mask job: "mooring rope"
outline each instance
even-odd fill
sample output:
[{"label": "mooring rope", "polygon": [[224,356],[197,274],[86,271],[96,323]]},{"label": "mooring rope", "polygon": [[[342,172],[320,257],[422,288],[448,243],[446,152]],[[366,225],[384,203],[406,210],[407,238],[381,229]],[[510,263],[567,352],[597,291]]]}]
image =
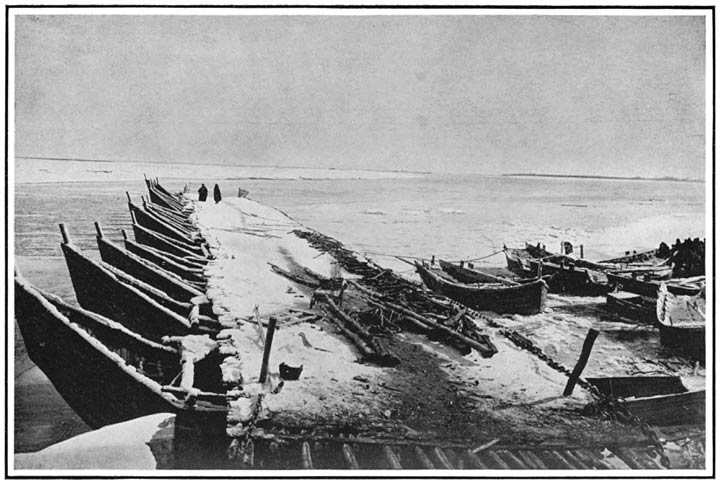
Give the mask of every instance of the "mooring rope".
[{"label": "mooring rope", "polygon": [[[430,261],[431,259],[426,258],[417,256],[409,255],[395,254],[383,253],[372,251],[363,251],[363,254],[367,254],[384,256],[388,257],[401,258],[413,259],[423,261]],[[467,262],[471,262],[483,260],[499,254],[505,251],[502,249],[487,255],[475,258],[454,260],[448,260],[448,262],[454,263]]]}]

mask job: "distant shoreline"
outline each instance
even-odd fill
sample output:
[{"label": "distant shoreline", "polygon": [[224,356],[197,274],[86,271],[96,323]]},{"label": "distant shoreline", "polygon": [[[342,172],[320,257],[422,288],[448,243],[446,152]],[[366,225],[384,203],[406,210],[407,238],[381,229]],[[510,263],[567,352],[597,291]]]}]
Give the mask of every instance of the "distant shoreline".
[{"label": "distant shoreline", "polygon": [[237,168],[277,168],[300,169],[339,170],[340,171],[359,171],[387,173],[402,173],[426,175],[433,173],[429,172],[408,170],[399,169],[395,170],[369,169],[361,168],[312,167],[304,166],[274,165],[253,165],[249,164],[235,165],[224,163],[201,163],[179,162],[171,162],[140,160],[123,160],[101,159],[91,159],[51,157],[15,156],[16,159],[25,159],[51,161],[93,162],[98,163],[124,163],[147,164],[178,165],[199,166],[197,165],[219,166]]},{"label": "distant shoreline", "polygon": [[502,174],[503,177],[529,177],[552,178],[585,179],[617,180],[634,181],[667,181],[680,182],[701,183],[705,180],[698,179],[667,177],[659,177],[655,178],[643,177],[619,177],[611,176],[589,175],[571,175],[549,174],[521,173],[511,173],[509,174]]}]

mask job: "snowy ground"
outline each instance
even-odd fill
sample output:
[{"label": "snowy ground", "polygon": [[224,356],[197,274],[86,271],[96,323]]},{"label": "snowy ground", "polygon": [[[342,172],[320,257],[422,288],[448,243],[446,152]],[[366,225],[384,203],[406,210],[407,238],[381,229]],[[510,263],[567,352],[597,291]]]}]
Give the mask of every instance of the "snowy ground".
[{"label": "snowy ground", "polygon": [[[358,362],[359,355],[351,344],[323,319],[308,321],[310,290],[271,271],[268,261],[290,271],[304,265],[321,274],[331,275],[334,259],[310,247],[290,231],[303,227],[281,212],[246,198],[226,198],[220,203],[197,203],[197,219],[217,258],[208,265],[209,286],[208,294],[221,321],[227,324],[239,324],[238,329],[229,330],[241,352],[243,380],[247,383],[256,382],[260,371],[262,344],[252,314],[257,305],[263,322],[273,315],[280,321],[272,349],[270,371],[276,374],[281,361],[294,366],[304,365],[300,381],[287,381],[279,393],[265,396],[262,416],[303,421],[309,426],[314,422],[333,420],[356,421],[384,421],[389,427],[405,426],[415,418],[411,432],[427,430],[435,434],[444,430],[431,427],[446,418],[448,427],[460,424],[452,420],[462,413],[464,423],[458,436],[472,438],[492,430],[511,439],[518,435],[544,435],[551,440],[559,440],[577,423],[553,413],[578,410],[590,401],[590,396],[578,386],[571,397],[561,397],[568,377],[549,367],[535,356],[518,348],[493,329],[478,322],[481,330],[489,334],[499,351],[490,359],[483,359],[475,351],[464,357],[453,349],[411,333],[397,334],[391,344],[403,361],[397,368],[382,368]],[[585,419],[574,437],[603,438],[603,424]],[[464,410],[444,408],[455,403],[453,397],[465,405]],[[494,420],[491,427],[483,428],[484,417]]]}]

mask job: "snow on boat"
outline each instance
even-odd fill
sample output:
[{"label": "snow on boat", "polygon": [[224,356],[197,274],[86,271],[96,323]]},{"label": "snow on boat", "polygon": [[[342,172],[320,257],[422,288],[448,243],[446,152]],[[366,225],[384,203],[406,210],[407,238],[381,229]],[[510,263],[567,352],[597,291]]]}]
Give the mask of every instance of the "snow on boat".
[{"label": "snow on boat", "polygon": [[547,291],[547,284],[541,279],[529,283],[510,286],[502,284],[481,284],[471,285],[458,282],[439,269],[428,268],[416,261],[415,266],[423,281],[428,288],[476,310],[485,310],[499,313],[534,314],[541,312],[544,308]]},{"label": "snow on boat", "polygon": [[152,262],[146,260],[119,247],[105,238],[100,225],[96,222],[98,250],[103,261],[132,276],[156,287],[172,297],[181,301],[188,301],[196,297],[204,296],[204,293],[186,283],[177,275],[167,271]]},{"label": "snow on boat", "polygon": [[[100,315],[66,303],[59,298],[35,288],[16,271],[15,280],[15,316],[30,357],[47,376],[61,395],[81,418],[92,428],[96,428],[154,413],[171,412],[202,420],[202,426],[224,426],[227,406],[223,398],[204,399],[203,393],[210,394],[221,389],[216,385],[201,386],[194,401],[180,399],[172,392],[164,391],[163,386],[170,385],[182,371],[178,349],[148,340],[119,324]],[[213,368],[212,364],[202,371],[207,372]]]},{"label": "snow on boat", "polygon": [[651,325],[657,325],[657,320],[654,301],[648,301],[648,299],[640,295],[623,291],[616,291],[607,293],[606,306],[607,311],[628,319]]},{"label": "snow on boat", "polygon": [[155,264],[163,269],[180,277],[187,283],[198,289],[203,291],[207,285],[207,280],[203,273],[202,266],[192,266],[186,261],[171,254],[163,252],[146,245],[137,243],[125,238],[124,243],[126,251]]},{"label": "snow on boat", "polygon": [[661,284],[658,292],[657,307],[657,316],[660,333],[661,344],[667,347],[673,348],[690,357],[705,362],[705,328],[706,324],[705,309],[705,290],[704,285],[698,294],[693,296],[679,295],[672,294],[666,284]]},{"label": "snow on boat", "polygon": [[650,275],[636,274],[620,273],[610,272],[607,276],[610,283],[621,290],[656,299],[660,285],[664,283],[667,287],[669,292],[676,295],[695,295],[699,293],[700,289],[700,283],[704,283],[704,277],[688,279],[679,279],[663,281],[653,279]]},{"label": "snow on boat", "polygon": [[[705,390],[688,391],[678,377],[666,376],[635,376],[633,377],[587,378],[588,382],[592,384],[615,405],[646,422],[652,425],[665,426],[699,424],[705,422],[705,405],[706,397]],[[599,404],[591,404],[586,410],[590,410]],[[600,405],[608,403],[601,401]]]},{"label": "snow on boat", "polygon": [[199,246],[200,242],[197,237],[188,232],[183,229],[175,227],[169,223],[155,215],[148,212],[129,201],[128,206],[132,217],[137,224],[164,236],[186,245],[191,246]]},{"label": "snow on boat", "polygon": [[77,299],[83,308],[96,312],[124,324],[127,328],[155,341],[159,341],[164,335],[184,335],[192,333],[216,333],[218,329],[200,326],[161,305],[157,301],[138,289],[123,282],[107,268],[85,256],[71,244],[62,225],[63,243],[61,244]]},{"label": "snow on boat", "polygon": [[188,260],[192,262],[201,264],[206,263],[207,255],[207,251],[200,247],[191,245],[187,245],[141,226],[133,221],[132,227],[136,242],[149,246]]}]

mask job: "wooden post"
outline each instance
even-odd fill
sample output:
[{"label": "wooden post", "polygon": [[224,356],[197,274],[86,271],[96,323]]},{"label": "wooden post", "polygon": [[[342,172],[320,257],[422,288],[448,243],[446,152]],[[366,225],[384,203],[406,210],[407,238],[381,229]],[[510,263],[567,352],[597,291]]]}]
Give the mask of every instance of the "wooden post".
[{"label": "wooden post", "polygon": [[99,222],[95,221],[94,223],[98,237],[102,239],[104,236],[102,228]]},{"label": "wooden post", "polygon": [[123,236],[124,240],[128,240],[128,235],[126,230],[125,229],[121,229],[121,232]]},{"label": "wooden post", "polygon": [[132,202],[131,197],[128,191],[126,191],[126,195],[128,200],[128,202]]},{"label": "wooden post", "polygon": [[69,244],[70,240],[64,223],[60,223],[59,226],[61,234],[63,241],[65,244]]},{"label": "wooden post", "polygon": [[596,330],[591,328],[588,332],[583,345],[580,357],[575,366],[570,376],[564,391],[563,395],[567,397],[571,395],[575,385],[586,365],[595,340],[600,333]]},{"label": "wooden post", "polygon": [[435,256],[433,255],[432,254],[431,265],[434,265],[435,263]]},{"label": "wooden post", "polygon": [[580,258],[583,259],[584,257],[584,245],[581,244],[580,247]]},{"label": "wooden post", "polygon": [[269,319],[267,332],[265,342],[261,371],[259,379],[260,384],[266,381],[270,352],[276,326],[276,318],[271,316]]},{"label": "wooden post", "polygon": [[259,312],[259,307],[257,304],[254,308],[254,317],[257,324],[258,333],[261,341],[264,345],[265,341],[265,336],[263,331],[262,326],[261,318]]},{"label": "wooden post", "polygon": [[313,468],[311,449],[309,444],[307,441],[303,441],[301,449],[302,460],[303,464],[303,468],[307,470],[312,470]]}]

